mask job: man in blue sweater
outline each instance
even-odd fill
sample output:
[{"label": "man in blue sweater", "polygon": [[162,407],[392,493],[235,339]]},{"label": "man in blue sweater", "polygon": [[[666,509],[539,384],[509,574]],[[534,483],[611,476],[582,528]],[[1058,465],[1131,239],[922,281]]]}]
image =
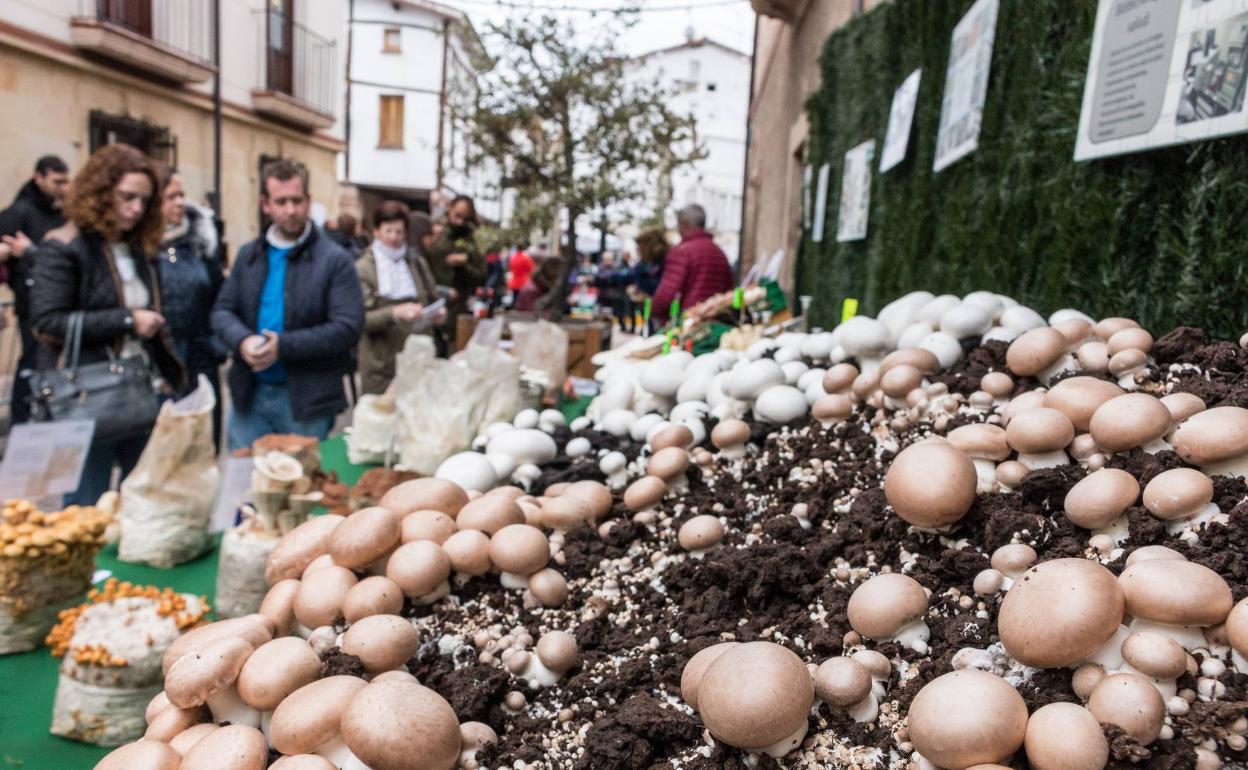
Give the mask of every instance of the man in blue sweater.
[{"label": "man in blue sweater", "polygon": [[364,309],[361,288],[350,254],[309,221],[310,200],[305,169],[292,161],[283,159],[266,164],[261,175],[261,202],[264,213],[273,223],[263,238],[247,243],[240,251],[213,309],[211,325],[233,355],[229,379],[233,405],[228,431],[230,450],[250,447],[255,440],[269,433],[292,433],[324,439],[337,416],[347,405],[342,377],[355,371],[353,352],[364,326]]}]

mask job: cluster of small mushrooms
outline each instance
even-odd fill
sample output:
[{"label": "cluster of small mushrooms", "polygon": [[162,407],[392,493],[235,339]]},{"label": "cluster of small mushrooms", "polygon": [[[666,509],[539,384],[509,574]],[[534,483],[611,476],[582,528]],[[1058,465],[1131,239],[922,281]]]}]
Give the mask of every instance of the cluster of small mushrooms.
[{"label": "cluster of small mushrooms", "polygon": [[[956,554],[978,548],[964,527],[985,497],[1015,494],[1033,473],[1069,472],[1072,483],[1058,511],[1081,538],[1082,554],[1044,558],[1047,543],[1026,528],[979,556],[986,564],[967,591],[925,584],[905,548],[836,560],[830,579],[848,593],[842,654],[816,657],[798,638],[704,638],[683,665],[678,693],[656,684],[669,709],[701,719],[709,746],[733,746],[753,762],[768,754],[785,767],[876,767],[915,770],[1102,770],[1114,760],[1111,737],[1124,735],[1139,759],[1159,742],[1186,740],[1197,770],[1227,768],[1248,749],[1248,718],[1233,719],[1215,731],[1184,734],[1187,716],[1225,698],[1231,676],[1248,677],[1248,603],[1225,576],[1183,553],[1236,523],[1215,501],[1215,478],[1248,473],[1248,408],[1207,405],[1193,394],[1175,391],[1150,356],[1154,337],[1127,318],[1094,319],[1070,309],[1045,317],[1000,295],[978,291],[962,298],[917,292],[829,332],[789,333],[696,357],[679,351],[648,361],[612,360],[599,374],[603,389],[586,416],[567,425],[556,411],[529,411],[485,428],[472,450],[450,457],[433,478],[402,482],[370,509],[311,518],[285,535],[266,562],[268,593],[258,614],[203,626],[179,638],[165,654],[165,690],[149,707],[147,737],[110,755],[99,768],[264,768],[275,751],[274,768],[479,768],[476,752],[502,737],[486,724],[459,721],[445,698],[418,682],[405,666],[425,644],[451,655],[446,637],[425,638],[420,615],[470,607],[456,597],[474,581],[490,581],[551,621],[544,632],[467,630],[473,663],[499,667],[534,690],[556,687],[582,664],[574,613],[626,622],[619,575],[640,563],[653,571],[627,590],[664,594],[662,570],[749,549],[766,539],[758,519],[730,520],[719,505],[691,509],[689,488],[781,463],[799,488],[841,471],[836,462],[784,456],[785,439],[800,436],[858,460],[849,435],[870,439],[887,516],[905,522],[906,539]],[[636,535],[624,558],[600,563],[591,578],[565,579],[565,540],[588,527],[606,542],[625,521]],[[784,508],[811,535],[828,531],[866,490],[856,487],[836,500],[799,499]],[[936,660],[934,630],[951,606],[970,624],[988,622],[986,642]],[[968,385],[945,377],[974,346],[1008,344],[1001,364]],[[825,728],[832,718],[888,733],[887,744],[845,755],[846,737]],[[1022,688],[1048,670],[1059,670],[1071,693],[1030,708]],[[1141,483],[1121,459],[1172,451],[1181,462]],[[1170,545],[1133,545],[1130,521],[1142,506]],[[542,467],[558,457],[592,478],[540,487]],[[323,660],[334,653],[358,657],[364,676],[322,675]],[[506,694],[504,714],[524,713],[527,696],[519,688]],[[757,490],[749,505],[773,508],[778,490]],[[643,659],[668,642],[654,638],[637,649]],[[547,767],[506,759],[495,767]],[[603,436],[618,439],[621,449],[602,448]],[[712,756],[705,746],[680,761]]]}]

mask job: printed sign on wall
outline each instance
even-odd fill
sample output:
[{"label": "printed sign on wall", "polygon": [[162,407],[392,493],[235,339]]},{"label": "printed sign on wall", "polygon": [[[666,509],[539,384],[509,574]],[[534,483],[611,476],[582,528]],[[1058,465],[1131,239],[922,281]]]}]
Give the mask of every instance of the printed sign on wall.
[{"label": "printed sign on wall", "polygon": [[933,171],[938,172],[977,149],[990,71],[998,9],[998,0],[978,0],[958,23],[953,32],[945,84]]},{"label": "printed sign on wall", "polygon": [[881,173],[885,172],[897,165],[905,158],[912,127],[921,77],[921,70],[914,70],[894,93],[881,159],[880,168]]},{"label": "printed sign on wall", "polygon": [[824,164],[819,171],[815,198],[814,221],[812,231],[812,241],[817,242],[822,242],[825,228],[827,196],[827,192],[830,170],[829,164]]},{"label": "printed sign on wall", "polygon": [[862,240],[866,238],[870,205],[870,193],[876,140],[869,140],[849,150],[845,155],[838,221],[837,242],[844,242]]},{"label": "printed sign on wall", "polygon": [[1084,160],[1139,151],[1248,131],[1248,115],[1243,108],[1248,71],[1248,3],[1235,0],[1100,0],[1083,100],[1074,159]]}]

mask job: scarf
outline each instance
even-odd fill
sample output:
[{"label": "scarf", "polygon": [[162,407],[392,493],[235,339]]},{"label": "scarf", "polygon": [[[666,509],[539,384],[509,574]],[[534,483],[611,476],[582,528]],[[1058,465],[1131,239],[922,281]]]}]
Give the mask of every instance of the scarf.
[{"label": "scarf", "polygon": [[408,250],[405,244],[396,249],[389,248],[379,240],[374,240],[371,246],[378,277],[378,297],[389,300],[408,300],[417,298],[417,291],[414,279],[406,259]]}]

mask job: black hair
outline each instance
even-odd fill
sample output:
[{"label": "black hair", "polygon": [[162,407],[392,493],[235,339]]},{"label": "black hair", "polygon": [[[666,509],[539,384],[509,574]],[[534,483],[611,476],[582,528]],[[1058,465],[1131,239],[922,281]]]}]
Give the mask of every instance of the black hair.
[{"label": "black hair", "polygon": [[67,165],[59,156],[53,155],[45,155],[37,160],[35,167],[35,173],[43,176],[49,173],[63,173],[67,174],[69,170]]}]

